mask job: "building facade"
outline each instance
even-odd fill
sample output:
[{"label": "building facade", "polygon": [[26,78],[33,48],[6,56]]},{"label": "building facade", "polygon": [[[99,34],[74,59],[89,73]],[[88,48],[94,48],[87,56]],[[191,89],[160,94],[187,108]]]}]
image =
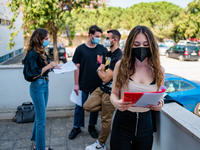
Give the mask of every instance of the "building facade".
[{"label": "building facade", "polygon": [[[7,0],[1,0],[0,5],[0,64],[6,61],[11,58],[12,58],[21,53],[24,51],[23,46],[23,29],[20,29],[22,25],[23,21],[22,20],[22,13],[20,13],[16,19],[15,24],[15,30],[11,29],[12,30],[8,29],[9,24],[10,25],[13,14],[9,8],[7,8]],[[20,30],[19,32],[18,35],[14,37],[15,46],[11,48],[13,49],[8,50],[8,46],[7,44],[10,40],[9,41],[10,34],[14,31]]]}]

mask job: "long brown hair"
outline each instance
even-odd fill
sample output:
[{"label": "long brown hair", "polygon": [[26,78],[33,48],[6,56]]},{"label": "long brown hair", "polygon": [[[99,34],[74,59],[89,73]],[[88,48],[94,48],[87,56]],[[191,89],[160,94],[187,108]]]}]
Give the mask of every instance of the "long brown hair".
[{"label": "long brown hair", "polygon": [[129,77],[135,73],[135,57],[132,53],[132,47],[134,42],[137,35],[137,34],[142,33],[147,37],[150,47],[151,55],[148,56],[148,63],[153,71],[153,74],[158,88],[157,91],[163,83],[164,81],[164,75],[161,68],[160,62],[158,45],[153,34],[149,28],[145,26],[136,26],[136,27],[132,29],[126,41],[126,42],[123,55],[119,68],[115,84],[117,88],[121,89],[121,88],[126,85],[127,87],[129,82]]},{"label": "long brown hair", "polygon": [[48,32],[47,30],[42,28],[39,28],[35,30],[32,35],[30,39],[26,54],[26,55],[28,54],[30,50],[34,49],[35,52],[39,54],[42,59],[44,60],[45,64],[47,64],[46,58],[47,60],[47,58],[45,54],[45,47],[44,49],[42,40],[47,36]]}]

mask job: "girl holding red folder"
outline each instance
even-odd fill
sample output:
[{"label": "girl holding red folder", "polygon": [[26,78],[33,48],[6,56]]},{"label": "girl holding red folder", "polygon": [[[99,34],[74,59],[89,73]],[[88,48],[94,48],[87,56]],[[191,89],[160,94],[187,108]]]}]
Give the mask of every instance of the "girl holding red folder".
[{"label": "girl holding red folder", "polygon": [[158,91],[161,86],[164,85],[164,76],[165,72],[163,67],[160,64],[160,60],[158,46],[154,36],[150,29],[145,26],[135,26],[130,33],[127,39],[122,59],[115,66],[113,77],[113,83],[111,95],[110,99],[115,108],[117,108],[113,123],[110,145],[111,150],[120,150],[124,149],[129,150],[151,150],[153,142],[153,132],[152,117],[151,110],[158,111],[162,110],[164,103],[162,98],[157,105],[150,105],[146,108],[142,107],[131,107],[134,105],[130,102],[126,102],[122,101],[123,96],[124,92],[149,92]]}]

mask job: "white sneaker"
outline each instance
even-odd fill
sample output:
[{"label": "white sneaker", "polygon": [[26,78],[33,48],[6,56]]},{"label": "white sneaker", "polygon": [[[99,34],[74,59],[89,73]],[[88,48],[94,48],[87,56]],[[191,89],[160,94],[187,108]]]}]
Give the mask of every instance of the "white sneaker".
[{"label": "white sneaker", "polygon": [[84,149],[87,150],[106,150],[106,143],[105,143],[101,146],[98,141],[97,139],[96,142],[91,145],[88,146]]}]

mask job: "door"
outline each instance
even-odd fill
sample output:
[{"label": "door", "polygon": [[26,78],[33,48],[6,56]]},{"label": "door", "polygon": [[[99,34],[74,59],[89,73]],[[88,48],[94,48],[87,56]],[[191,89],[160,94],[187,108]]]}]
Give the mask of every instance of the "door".
[{"label": "door", "polygon": [[197,90],[194,86],[189,83],[185,81],[180,81],[181,88],[180,89],[182,93],[181,96],[180,100],[183,104],[186,109],[188,109],[188,110],[193,112],[195,107],[199,100],[199,91],[197,91]]},{"label": "door", "polygon": [[174,57],[174,52],[175,46],[172,46],[168,51],[170,57]]}]

